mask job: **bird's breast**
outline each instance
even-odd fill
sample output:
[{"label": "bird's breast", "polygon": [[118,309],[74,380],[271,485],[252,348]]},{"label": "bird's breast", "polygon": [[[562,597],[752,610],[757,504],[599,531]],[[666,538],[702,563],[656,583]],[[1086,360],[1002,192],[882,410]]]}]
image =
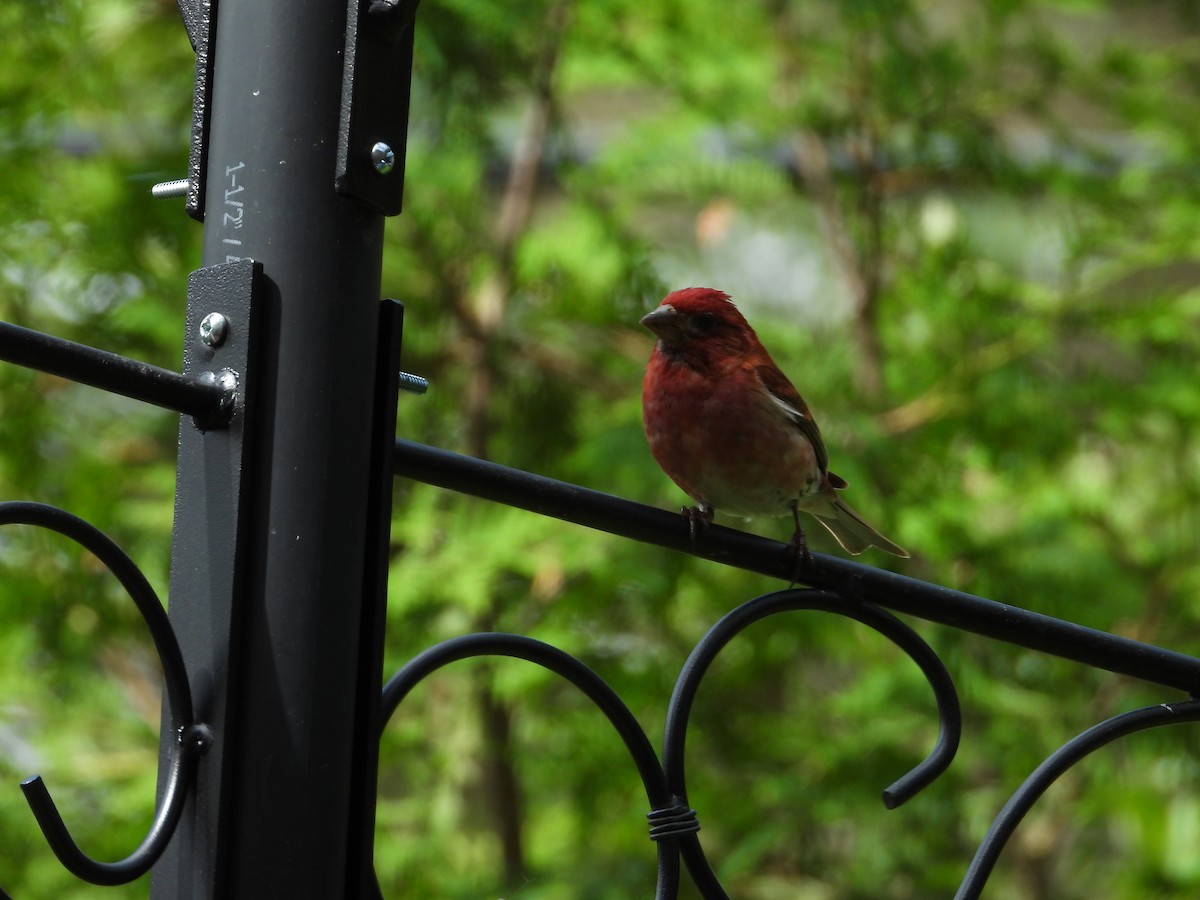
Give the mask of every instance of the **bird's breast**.
[{"label": "bird's breast", "polygon": [[793,502],[819,489],[821,476],[812,444],[771,398],[761,383],[740,368],[718,373],[700,372],[656,354],[647,370],[643,391],[643,415],[646,435],[653,455],[671,479],[697,502],[742,517],[787,515]]}]

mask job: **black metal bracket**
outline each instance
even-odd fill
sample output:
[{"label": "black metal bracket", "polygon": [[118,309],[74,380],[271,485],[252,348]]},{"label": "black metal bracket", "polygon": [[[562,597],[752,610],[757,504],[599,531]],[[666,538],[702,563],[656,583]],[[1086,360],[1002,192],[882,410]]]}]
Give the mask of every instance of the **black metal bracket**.
[{"label": "black metal bracket", "polygon": [[393,499],[394,438],[396,429],[398,395],[402,385],[396,376],[400,369],[404,308],[400,302],[385,298],[380,304],[380,312],[370,466],[371,488],[365,516],[369,531],[364,566],[363,607],[360,628],[359,678],[353,701],[359,708],[354,720],[362,738],[353,742],[359,753],[353,764],[350,797],[351,811],[345,898],[368,897],[375,883],[373,862],[379,753],[377,736],[381,727],[381,696],[377,687],[384,681],[384,643],[386,632],[388,571]]},{"label": "black metal bracket", "polygon": [[177,4],[187,32],[193,50],[197,50],[203,41],[202,35],[208,26],[206,19],[205,0],[177,0]]},{"label": "black metal bracket", "polygon": [[189,155],[185,209],[188,215],[200,222],[204,220],[204,193],[207,167],[208,129],[211,116],[211,72],[216,39],[216,14],[217,0],[177,0],[190,42],[196,55],[191,132],[189,142]]},{"label": "black metal bracket", "polygon": [[[348,0],[341,104],[335,180],[336,190],[357,200],[378,214],[393,216],[401,211],[405,165],[415,16],[419,0]],[[204,221],[213,66],[216,38],[217,0],[177,0],[196,59],[185,207],[187,214],[198,221]]]},{"label": "black metal bracket", "polygon": [[343,80],[335,183],[338,191],[363,203],[373,211],[390,217],[401,212],[406,151],[415,14],[419,0],[348,0]]},{"label": "black metal bracket", "polygon": [[[236,371],[245,388],[227,429],[205,432],[180,423],[169,615],[180,644],[198,715],[211,727],[211,748],[197,774],[198,789],[188,803],[163,862],[187,853],[187,866],[158,865],[152,876],[156,885],[177,871],[181,880],[166,895],[187,898],[193,873],[218,871],[222,861],[225,811],[226,755],[237,682],[237,630],[250,571],[244,548],[247,541],[250,456],[257,427],[254,416],[260,321],[263,316],[262,270],[258,262],[243,260],[196,270],[189,278],[184,353],[184,374],[217,368]],[[219,341],[212,336],[211,328],[221,329]],[[160,779],[160,794],[167,787]]]}]

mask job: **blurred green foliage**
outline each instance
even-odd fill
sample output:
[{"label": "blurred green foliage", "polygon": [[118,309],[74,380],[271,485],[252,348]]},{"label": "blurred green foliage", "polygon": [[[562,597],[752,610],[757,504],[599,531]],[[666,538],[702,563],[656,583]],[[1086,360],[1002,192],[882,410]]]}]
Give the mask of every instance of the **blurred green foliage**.
[{"label": "blurred green foliage", "polygon": [[[856,507],[914,552],[914,560],[867,559],[928,580],[1191,653],[1200,645],[1200,395],[1195,376],[1200,339],[1199,12],[1171,0],[753,2],[443,0],[420,8],[405,214],[389,223],[384,289],[407,303],[404,367],[432,379],[428,396],[401,398],[400,434],[665,507],[684,502],[647,454],[639,422],[640,373],[651,344],[636,320],[671,288],[702,282],[731,292],[814,409]],[[918,625],[955,674],[966,712],[964,744],[951,771],[901,810],[884,811],[878,791],[925,755],[937,732],[931,697],[917,671],[886,642],[859,626],[809,612],[758,625],[728,647],[703,685],[688,738],[689,782],[711,862],[737,900],[949,897],[991,819],[1026,774],[1063,741],[1104,716],[1173,697],[1147,686],[941,628]],[[147,189],[184,171],[193,57],[172,2],[73,0],[50,6],[21,0],[0,6],[0,209],[0,318],[177,368],[186,273],[198,264],[199,227]],[[376,849],[387,897],[623,898],[650,895],[655,870],[643,792],[615,734],[571,687],[519,661],[458,663],[417,688],[384,736]],[[402,480],[397,485],[387,653],[390,671],[437,640],[483,628],[528,633],[581,657],[615,687],[656,741],[672,684],[691,647],[724,611],[781,584]],[[127,854],[149,825],[155,779],[158,675],[148,640],[114,580],[67,542],[15,527],[0,532],[0,884],[18,899],[146,895],[144,881],[121,890],[84,887],[60,869],[25,808],[15,781],[41,771],[88,852],[106,859]],[[1021,827],[993,877],[988,898],[1185,897],[1200,892],[1200,737],[1171,728],[1111,746],[1060,781]],[[11,366],[0,366],[0,496],[57,502],[114,535],[166,596],[176,424],[172,417]],[[783,522],[752,527],[783,539]]]}]

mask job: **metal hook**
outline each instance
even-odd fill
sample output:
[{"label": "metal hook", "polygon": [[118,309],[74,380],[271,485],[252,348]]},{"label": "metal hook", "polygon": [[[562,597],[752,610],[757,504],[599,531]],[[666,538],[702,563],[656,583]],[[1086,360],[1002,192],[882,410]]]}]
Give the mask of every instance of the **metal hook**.
[{"label": "metal hook", "polygon": [[96,556],[115,576],[137,606],[149,630],[162,666],[172,726],[177,736],[168,756],[168,770],[163,793],[147,836],[128,858],[107,864],[93,859],[82,852],[68,831],[49,792],[40,776],[33,776],[20,785],[43,834],[63,866],[84,881],[104,885],[124,884],[145,874],[161,855],[179,821],[199,756],[206,752],[212,740],[206,726],[193,722],[193,705],[182,655],[166,613],[155,592],[138,567],[110,538],[88,523],[66,511],[45,504],[23,501],[0,502],[0,525],[21,524],[46,528],[70,538]]},{"label": "metal hook", "polygon": [[651,805],[669,803],[657,755],[636,718],[612,688],[598,675],[583,663],[564,651],[535,639],[512,634],[486,632],[466,635],[447,640],[424,651],[406,664],[386,683],[382,699],[382,728],[415,685],[428,675],[451,662],[478,656],[504,656],[533,662],[559,675],[574,684],[597,705],[614,726],[631,754],[645,785]]},{"label": "metal hook", "polygon": [[[381,730],[413,687],[431,673],[452,662],[471,657],[486,656],[503,656],[530,661],[561,676],[579,688],[609,719],[631,755],[641,777],[651,806],[656,810],[674,808],[677,802],[667,791],[664,775],[653,747],[634,715],[611,687],[598,675],[578,659],[551,645],[524,636],[500,633],[476,633],[450,639],[425,650],[402,667],[386,684],[382,696]],[[679,856],[668,839],[658,842],[659,879],[656,899],[663,900],[677,895],[679,880]],[[376,897],[382,896],[376,883]]]},{"label": "metal hook", "polygon": [[1016,791],[997,816],[977,851],[955,896],[955,900],[977,900],[1004,846],[1020,822],[1049,786],[1070,768],[1092,752],[1118,739],[1143,730],[1175,724],[1184,724],[1200,721],[1200,700],[1192,699],[1183,702],[1145,707],[1114,716],[1084,731],[1045,759]]},{"label": "metal hook", "polygon": [[[663,747],[663,764],[671,794],[682,799],[687,798],[684,759],[684,752],[689,715],[702,678],[719,652],[730,640],[754,622],[777,613],[809,609],[836,613],[859,621],[888,638],[916,662],[932,688],[938,708],[939,735],[933,750],[923,761],[883,791],[883,802],[890,809],[901,805],[937,778],[951,764],[961,736],[961,710],[954,684],[940,659],[916,632],[894,616],[875,605],[830,591],[808,590],[785,590],[761,596],[740,606],[718,621],[696,646],[683,667],[668,708]],[[705,896],[726,897],[694,834],[680,841],[684,859],[699,891]]]},{"label": "metal hook", "polygon": [[684,797],[684,743],[687,721],[701,679],[718,653],[733,637],[758,620],[783,612],[811,609],[831,612],[854,619],[878,632],[902,649],[920,668],[934,693],[939,715],[939,735],[934,748],[922,762],[885,789],[882,800],[889,809],[898,807],[936,779],[950,764],[957,750],[961,733],[961,711],[953,681],[939,658],[918,634],[899,619],[877,606],[830,591],[808,590],[785,590],[761,596],[733,610],[715,624],[697,645],[684,665],[668,710],[666,733],[664,740],[664,762],[672,792]]}]

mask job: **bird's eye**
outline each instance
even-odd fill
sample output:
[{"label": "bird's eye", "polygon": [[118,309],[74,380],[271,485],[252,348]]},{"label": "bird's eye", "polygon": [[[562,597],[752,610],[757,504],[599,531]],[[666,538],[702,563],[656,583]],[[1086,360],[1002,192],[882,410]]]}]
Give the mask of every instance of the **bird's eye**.
[{"label": "bird's eye", "polygon": [[708,334],[712,332],[717,323],[716,315],[709,313],[701,313],[692,317],[691,321],[692,329],[701,334]]}]

